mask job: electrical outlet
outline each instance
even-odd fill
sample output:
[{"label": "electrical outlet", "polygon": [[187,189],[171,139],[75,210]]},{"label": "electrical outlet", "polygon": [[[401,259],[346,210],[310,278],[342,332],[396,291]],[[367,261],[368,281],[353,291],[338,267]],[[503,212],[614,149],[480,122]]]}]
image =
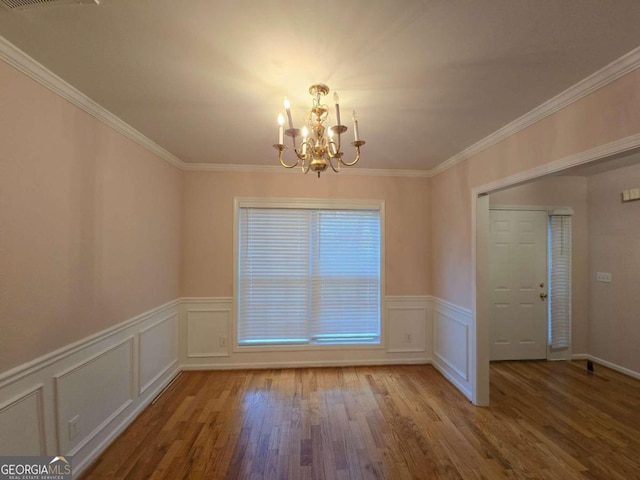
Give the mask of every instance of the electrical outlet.
[{"label": "electrical outlet", "polygon": [[227,343],[226,342],[226,337],[224,336],[220,336],[219,339],[219,347],[221,348],[225,348]]},{"label": "electrical outlet", "polygon": [[409,344],[412,343],[412,334],[410,333],[405,333],[404,340],[404,342]]},{"label": "electrical outlet", "polygon": [[596,281],[599,282],[610,283],[612,280],[612,274],[608,272],[597,272],[596,277]]},{"label": "electrical outlet", "polygon": [[68,431],[69,436],[69,440],[72,440],[77,436],[78,432],[78,427],[79,415],[76,415],[76,416],[69,420],[68,425],[69,433]]}]

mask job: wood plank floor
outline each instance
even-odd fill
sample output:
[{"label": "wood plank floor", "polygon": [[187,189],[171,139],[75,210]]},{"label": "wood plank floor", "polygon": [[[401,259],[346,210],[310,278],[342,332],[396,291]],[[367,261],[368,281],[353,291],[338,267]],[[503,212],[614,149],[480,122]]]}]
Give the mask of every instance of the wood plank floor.
[{"label": "wood plank floor", "polygon": [[115,441],[82,477],[86,479],[425,479],[640,479],[640,382],[597,365],[595,374],[587,373],[583,362],[500,362],[491,366],[491,408],[475,408],[431,366],[408,366],[197,372],[186,372]]}]

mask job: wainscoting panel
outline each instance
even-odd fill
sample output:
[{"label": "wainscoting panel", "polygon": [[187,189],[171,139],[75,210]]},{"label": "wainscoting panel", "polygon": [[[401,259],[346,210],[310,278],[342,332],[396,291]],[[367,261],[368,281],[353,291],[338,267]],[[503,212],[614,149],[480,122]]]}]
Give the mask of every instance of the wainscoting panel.
[{"label": "wainscoting panel", "polygon": [[[56,403],[57,408],[56,412],[59,450],[73,455],[89,441],[133,401],[133,386],[134,376],[133,355],[134,337],[129,337],[120,343],[55,377]],[[72,418],[76,426],[73,432],[71,426]]]},{"label": "wainscoting panel", "polygon": [[187,358],[208,357],[218,357],[230,355],[229,345],[231,341],[231,309],[224,306],[216,308],[189,308],[186,313],[187,353]]},{"label": "wainscoting panel", "polygon": [[472,315],[471,311],[442,300],[433,298],[434,349],[433,362],[435,367],[448,379],[462,391],[470,400],[472,393],[470,378],[471,359],[470,330]]},{"label": "wainscoting panel", "polygon": [[431,343],[432,335],[432,325],[430,311],[430,297],[386,297],[386,348],[388,353],[407,352],[425,352],[429,359],[432,355]]},{"label": "wainscoting panel", "polygon": [[0,450],[1,454],[38,455],[74,455],[74,476],[78,475],[108,446],[172,379],[180,371],[177,360],[179,300],[175,300],[14,369],[0,374]]},{"label": "wainscoting panel", "polygon": [[156,382],[156,381],[171,369],[175,369],[178,361],[178,313],[176,312],[147,327],[139,331],[139,380],[140,384],[139,389],[139,394],[142,394]]},{"label": "wainscoting panel", "polygon": [[44,419],[43,414],[43,385],[36,385],[34,388],[0,406],[0,451],[2,455],[11,455],[22,456],[27,455],[36,456],[45,455],[46,448]]}]

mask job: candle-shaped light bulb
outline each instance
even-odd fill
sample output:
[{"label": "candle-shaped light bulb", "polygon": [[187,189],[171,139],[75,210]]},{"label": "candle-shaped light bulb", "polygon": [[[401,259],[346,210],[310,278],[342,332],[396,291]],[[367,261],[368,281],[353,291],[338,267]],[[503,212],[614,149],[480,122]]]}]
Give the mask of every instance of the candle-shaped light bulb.
[{"label": "candle-shaped light bulb", "polygon": [[357,114],[355,110],[353,112],[354,132],[355,142],[359,141],[359,134],[358,125]]},{"label": "candle-shaped light bulb", "polygon": [[290,109],[290,103],[286,96],[285,98],[284,96],[284,105],[286,113],[288,118],[289,128],[292,129],[294,128],[293,125],[292,117]]},{"label": "candle-shaped light bulb", "polygon": [[307,149],[307,144],[308,146],[307,139],[309,133],[308,130],[306,126],[305,125],[302,129],[303,142],[302,145],[302,154],[305,155],[306,155]]},{"label": "candle-shaped light bulb", "polygon": [[330,140],[329,145],[331,153],[331,154],[335,154],[336,152],[336,147],[335,143],[333,139],[334,135],[334,132],[332,128],[329,128],[328,133]]},{"label": "candle-shaped light bulb", "polygon": [[337,125],[341,125],[340,117],[339,100],[339,96],[337,92],[334,92],[333,98],[335,106],[336,123]]},{"label": "candle-shaped light bulb", "polygon": [[284,144],[283,139],[283,130],[284,118],[283,116],[280,112],[278,115],[279,135],[279,139],[278,144],[280,144],[280,145]]}]

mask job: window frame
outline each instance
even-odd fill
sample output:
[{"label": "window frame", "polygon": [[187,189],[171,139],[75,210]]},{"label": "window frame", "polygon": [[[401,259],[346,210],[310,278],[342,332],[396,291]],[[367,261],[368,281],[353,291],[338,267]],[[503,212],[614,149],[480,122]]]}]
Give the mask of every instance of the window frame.
[{"label": "window frame", "polygon": [[[384,350],[386,346],[385,269],[385,200],[343,199],[270,198],[246,197],[234,197],[233,226],[233,302],[232,351],[236,353],[243,352],[289,351],[356,350]],[[320,344],[238,345],[238,297],[239,215],[240,208],[271,208],[294,209],[329,209],[352,210],[378,210],[380,214],[380,287],[379,297],[380,305],[380,342],[376,344]]]}]

